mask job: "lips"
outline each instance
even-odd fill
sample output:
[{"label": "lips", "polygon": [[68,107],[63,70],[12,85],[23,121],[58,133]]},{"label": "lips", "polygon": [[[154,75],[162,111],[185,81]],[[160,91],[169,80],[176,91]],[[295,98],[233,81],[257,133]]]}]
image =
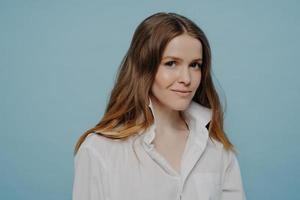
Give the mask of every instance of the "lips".
[{"label": "lips", "polygon": [[192,91],[184,90],[172,90],[172,91],[184,93],[188,93]]},{"label": "lips", "polygon": [[172,92],[173,92],[178,96],[182,98],[186,98],[191,96],[191,91],[183,90],[172,90]]}]

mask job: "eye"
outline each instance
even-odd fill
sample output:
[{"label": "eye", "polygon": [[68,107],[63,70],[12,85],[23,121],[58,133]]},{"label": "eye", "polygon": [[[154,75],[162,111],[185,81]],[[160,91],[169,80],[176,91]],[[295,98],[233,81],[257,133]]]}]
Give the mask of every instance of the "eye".
[{"label": "eye", "polygon": [[174,63],[175,65],[176,61],[169,61],[164,64],[168,66],[173,66]]},{"label": "eye", "polygon": [[198,65],[198,68],[202,68],[203,64],[204,63],[200,63],[196,62],[194,63],[192,63],[191,66],[195,66],[195,64]]}]

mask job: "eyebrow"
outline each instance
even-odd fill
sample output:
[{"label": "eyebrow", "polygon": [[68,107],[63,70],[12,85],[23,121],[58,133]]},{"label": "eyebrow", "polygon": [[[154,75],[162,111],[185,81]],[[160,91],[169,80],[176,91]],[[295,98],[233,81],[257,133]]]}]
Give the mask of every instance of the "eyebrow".
[{"label": "eyebrow", "polygon": [[[165,56],[163,59],[163,60],[169,58],[176,60],[178,60],[182,61],[182,59],[174,56]],[[193,61],[201,61],[204,59],[200,58],[195,58],[197,59],[193,59]]]}]

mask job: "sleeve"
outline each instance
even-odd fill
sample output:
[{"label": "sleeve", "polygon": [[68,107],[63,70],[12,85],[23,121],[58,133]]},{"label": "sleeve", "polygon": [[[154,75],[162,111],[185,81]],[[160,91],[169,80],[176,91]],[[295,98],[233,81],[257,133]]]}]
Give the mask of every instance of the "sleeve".
[{"label": "sleeve", "polygon": [[222,189],[221,200],[246,200],[246,195],[244,191],[243,186],[241,174],[239,164],[236,156],[234,152],[230,151],[229,156],[229,161],[226,167],[224,176],[224,180],[222,185]]},{"label": "sleeve", "polygon": [[104,183],[103,179],[104,175],[104,167],[100,160],[99,155],[90,147],[82,145],[75,156],[74,161],[74,174],[73,187],[72,200],[105,200],[104,187]]}]

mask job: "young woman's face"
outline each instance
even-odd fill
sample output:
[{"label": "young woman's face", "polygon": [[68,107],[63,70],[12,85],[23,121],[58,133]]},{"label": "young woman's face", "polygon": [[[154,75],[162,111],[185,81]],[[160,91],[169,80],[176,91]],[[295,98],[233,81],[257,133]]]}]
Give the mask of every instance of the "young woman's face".
[{"label": "young woman's face", "polygon": [[153,84],[151,89],[153,94],[160,103],[174,110],[185,110],[189,104],[193,97],[200,83],[201,79],[202,51],[202,46],[200,41],[186,34],[182,34],[172,39],[167,45],[163,54],[161,62],[159,65],[157,73]]}]

